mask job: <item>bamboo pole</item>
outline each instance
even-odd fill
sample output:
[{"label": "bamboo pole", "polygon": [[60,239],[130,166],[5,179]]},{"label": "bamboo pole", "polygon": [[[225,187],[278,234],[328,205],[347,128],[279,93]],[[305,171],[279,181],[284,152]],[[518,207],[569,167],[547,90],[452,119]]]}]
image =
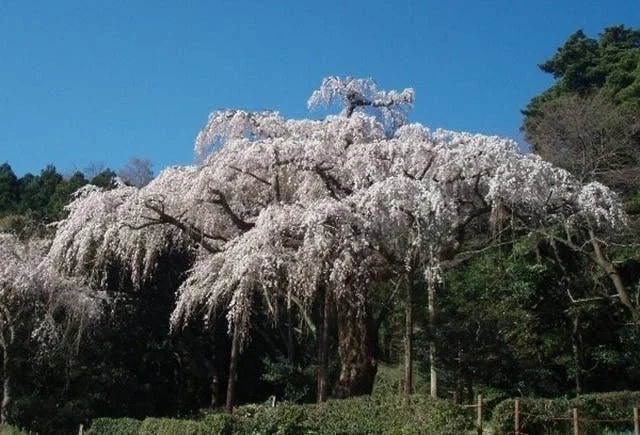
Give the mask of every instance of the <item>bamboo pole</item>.
[{"label": "bamboo pole", "polygon": [[573,408],[573,421],[574,431],[574,435],[579,435],[579,425],[578,412],[577,408]]},{"label": "bamboo pole", "polygon": [[636,407],[634,407],[634,435],[640,435],[640,408]]}]

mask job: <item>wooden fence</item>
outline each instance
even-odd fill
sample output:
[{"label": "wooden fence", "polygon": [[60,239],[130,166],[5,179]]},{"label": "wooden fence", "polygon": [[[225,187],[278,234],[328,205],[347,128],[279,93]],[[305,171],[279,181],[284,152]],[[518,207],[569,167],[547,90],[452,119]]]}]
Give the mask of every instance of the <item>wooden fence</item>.
[{"label": "wooden fence", "polygon": [[528,435],[521,431],[521,417],[527,417],[536,418],[547,421],[563,421],[572,422],[573,430],[573,435],[580,435],[580,428],[582,423],[633,423],[634,429],[634,435],[640,435],[640,407],[634,407],[628,418],[612,419],[581,418],[577,408],[573,408],[570,416],[562,416],[552,417],[539,415],[525,412],[522,408],[519,400],[515,398],[514,411],[514,423],[515,435]]}]

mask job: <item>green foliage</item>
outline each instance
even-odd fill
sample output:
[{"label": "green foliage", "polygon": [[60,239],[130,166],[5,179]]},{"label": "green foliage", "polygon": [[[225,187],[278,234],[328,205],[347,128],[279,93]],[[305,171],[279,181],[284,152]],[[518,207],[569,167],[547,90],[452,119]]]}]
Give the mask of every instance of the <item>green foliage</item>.
[{"label": "green foliage", "polygon": [[90,183],[99,187],[108,188],[111,186],[112,180],[116,177],[116,173],[110,169],[106,169],[96,175],[92,179],[91,177]]},{"label": "green foliage", "polygon": [[231,416],[226,414],[209,414],[201,421],[179,419],[161,418],[147,418],[142,421],[129,418],[100,418],[93,420],[90,428],[87,432],[88,435],[227,435],[231,434],[233,420]]},{"label": "green foliage", "polygon": [[[562,434],[571,433],[571,422],[567,420],[548,420],[552,417],[568,418],[571,414],[571,410],[568,399],[545,399],[519,398],[521,412],[520,419],[520,429],[522,433],[549,434]],[[513,433],[515,424],[514,419],[515,399],[507,399],[496,406],[493,411],[492,418],[492,427],[497,435],[508,434]]]},{"label": "green foliage", "polygon": [[207,434],[206,430],[201,423],[197,421],[162,418],[146,418],[139,427],[138,435],[205,435]]},{"label": "green foliage", "polygon": [[[519,399],[521,412],[520,423],[520,428],[523,433],[550,434],[560,434],[571,433],[573,425],[570,419],[573,407],[577,409],[580,423],[581,433],[588,434],[596,434],[605,429],[619,431],[627,430],[632,427],[633,411],[634,407],[640,406],[640,392],[622,392],[585,394],[572,399],[545,399],[523,398]],[[497,435],[512,433],[514,428],[514,413],[515,399],[508,399],[497,405],[493,412],[492,424]],[[592,420],[611,420],[608,422],[596,422]],[[551,418],[563,418],[566,420],[551,420]]]},{"label": "green foliage", "polygon": [[638,133],[640,117],[640,29],[630,29],[623,26],[616,26],[605,29],[598,39],[588,38],[582,31],[574,32],[552,58],[540,65],[542,71],[552,74],[557,80],[551,87],[531,100],[524,111],[522,130],[533,151],[551,162],[568,170],[584,181],[599,181],[628,196],[637,190],[637,171],[640,145]]},{"label": "green foliage", "polygon": [[129,418],[99,418],[92,421],[91,425],[87,433],[89,435],[137,435],[142,423],[140,420]]},{"label": "green foliage", "polygon": [[326,435],[333,434],[444,434],[463,433],[472,426],[471,417],[462,409],[447,401],[434,401],[424,396],[418,395],[407,397],[397,395],[393,396],[361,397],[343,400],[330,400],[325,403],[310,406],[308,410],[308,418],[305,425],[309,433]]},{"label": "green foliage", "polygon": [[[554,76],[558,81],[550,90],[546,91],[543,95],[559,91],[556,95],[561,94],[572,93],[584,95],[600,89],[605,89],[619,103],[636,105],[640,103],[640,94],[638,90],[640,86],[640,29],[630,29],[623,26],[614,26],[605,29],[598,39],[588,38],[581,29],[571,35],[553,57],[539,66],[541,70]],[[526,111],[534,110],[539,103],[540,99],[534,98]]]},{"label": "green foliage", "polygon": [[303,433],[303,426],[306,416],[305,408],[301,405],[289,404],[283,404],[276,407],[272,407],[267,405],[247,405],[239,407],[235,413],[234,417],[235,421],[233,432],[235,434],[249,435],[253,434],[268,435],[292,435]]},{"label": "green foliage", "polygon": [[288,359],[284,355],[279,355],[274,358],[268,356],[263,359],[264,367],[264,372],[262,375],[262,379],[273,385],[282,394],[277,396],[286,401],[297,402],[309,401],[313,399],[313,389],[315,377],[315,373],[314,366],[309,365],[305,366],[290,363]]},{"label": "green foliage", "polygon": [[410,397],[396,396],[363,397],[340,400],[331,400],[322,404],[310,405],[301,405],[282,403],[274,407],[266,405],[247,405],[238,407],[233,415],[223,414],[210,414],[199,420],[184,420],[160,418],[147,418],[143,422],[129,419],[96,419],[91,427],[90,434],[108,434],[214,435],[295,435],[299,434],[316,435],[381,435],[385,434],[410,435],[420,435],[427,434],[440,435],[461,434],[473,427],[472,417],[463,409],[447,401],[434,401],[424,396],[415,395]]},{"label": "green foliage", "polygon": [[0,164],[0,216],[4,215],[15,209],[17,203],[19,198],[19,187],[18,180],[11,167],[8,163]]},{"label": "green foliage", "polygon": [[0,435],[26,435],[26,432],[24,432],[17,428],[13,426],[7,425],[3,425],[1,426],[0,427]]},{"label": "green foliage", "polygon": [[233,423],[233,419],[231,415],[227,414],[207,414],[201,422],[201,423],[205,431],[208,435],[229,435],[232,433]]},{"label": "green foliage", "polygon": [[[404,364],[391,365],[384,363],[379,363],[374,384],[372,396],[392,396],[398,394],[402,394],[404,382]],[[420,371],[414,370],[413,377],[413,389],[414,393],[420,393],[429,394],[429,379]]]}]

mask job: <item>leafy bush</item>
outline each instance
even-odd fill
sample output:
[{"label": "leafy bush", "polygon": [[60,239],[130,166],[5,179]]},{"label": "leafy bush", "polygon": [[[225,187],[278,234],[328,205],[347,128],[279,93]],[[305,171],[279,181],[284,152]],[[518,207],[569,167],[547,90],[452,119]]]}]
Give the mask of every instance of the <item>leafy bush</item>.
[{"label": "leafy bush", "polygon": [[87,434],[92,435],[137,435],[142,422],[138,420],[130,418],[100,418],[93,420]]},{"label": "leafy bush", "polygon": [[7,425],[3,425],[1,426],[0,427],[0,435],[26,435],[26,433],[13,426]]},{"label": "leafy bush", "polygon": [[[572,409],[577,408],[579,416],[581,433],[590,434],[597,434],[606,429],[619,431],[627,430],[632,426],[633,408],[640,405],[640,392],[615,392],[611,393],[599,393],[583,395],[573,399],[542,399],[524,398],[520,399],[520,407],[521,411],[520,424],[521,431],[525,433],[554,434],[563,434],[572,432]],[[511,433],[514,429],[514,399],[508,399],[497,405],[493,412],[493,427],[497,435]],[[620,421],[596,422],[589,420],[629,420],[629,422]],[[562,421],[550,419],[559,417],[569,419]]]},{"label": "leafy bush", "polygon": [[234,420],[232,416],[228,414],[207,414],[201,422],[203,428],[206,434],[211,435],[228,435],[232,434],[233,424]]},{"label": "leafy bush", "polygon": [[[572,429],[572,424],[570,420],[549,420],[556,417],[569,418],[571,415],[571,407],[567,399],[548,399],[520,398],[520,428],[521,432],[526,433],[556,435],[571,433]],[[497,435],[513,433],[515,424],[514,417],[515,399],[507,399],[497,405],[493,411],[492,427]]]},{"label": "leafy bush", "polygon": [[191,420],[186,420],[163,418],[146,418],[140,426],[138,433],[140,435],[208,435],[208,433],[200,422]]},{"label": "leafy bush", "polygon": [[305,427],[310,434],[326,435],[339,433],[344,434],[400,434],[404,435],[423,434],[442,434],[463,433],[472,426],[472,422],[463,409],[445,401],[434,401],[427,397],[418,395],[408,397],[388,395],[390,396],[361,397],[344,400],[332,400],[322,404],[308,407],[308,416]]},{"label": "leafy bush", "polygon": [[148,418],[141,422],[130,419],[96,419],[91,427],[90,434],[145,435],[257,435],[333,435],[337,434],[350,435],[421,435],[425,434],[444,435],[463,433],[472,427],[472,418],[464,409],[447,401],[437,401],[421,395],[405,396],[389,395],[385,396],[359,397],[341,400],[330,400],[322,404],[310,405],[301,405],[286,403],[279,404],[275,407],[267,405],[247,405],[238,407],[233,415],[223,414],[207,414],[200,420],[186,420],[155,418]]},{"label": "leafy bush", "polygon": [[238,408],[235,414],[235,424],[233,430],[233,434],[248,435],[256,434],[265,435],[295,435],[303,432],[303,423],[306,417],[305,407],[301,405],[289,404],[284,403],[276,407],[261,405],[246,405]]}]

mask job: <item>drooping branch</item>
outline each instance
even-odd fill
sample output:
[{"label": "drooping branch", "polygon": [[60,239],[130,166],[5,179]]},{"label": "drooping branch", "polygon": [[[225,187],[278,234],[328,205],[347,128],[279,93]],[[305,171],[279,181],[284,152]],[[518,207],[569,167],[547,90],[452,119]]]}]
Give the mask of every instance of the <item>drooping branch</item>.
[{"label": "drooping branch", "polygon": [[265,179],[257,175],[252,172],[245,170],[233,165],[228,165],[229,168],[233,170],[246,175],[268,186],[272,186],[272,183]]},{"label": "drooping branch", "polygon": [[220,205],[225,213],[231,220],[236,227],[240,230],[244,232],[248,231],[253,228],[255,224],[244,220],[233,211],[230,206],[223,192],[217,189],[210,189],[210,192],[215,196],[209,201],[213,204]]},{"label": "drooping branch", "polygon": [[313,172],[319,176],[322,181],[324,185],[330,193],[331,197],[337,200],[344,196],[352,195],[353,190],[346,186],[340,183],[338,179],[329,172],[329,169],[321,167],[320,165],[316,165],[313,169]]},{"label": "drooping branch", "polygon": [[147,199],[144,203],[146,207],[156,213],[158,217],[153,220],[142,225],[142,227],[161,223],[165,224],[169,224],[181,230],[190,238],[201,246],[207,251],[213,254],[221,251],[222,250],[206,241],[203,232],[192,224],[187,222],[184,222],[173,216],[165,212],[164,202],[152,199]]}]

